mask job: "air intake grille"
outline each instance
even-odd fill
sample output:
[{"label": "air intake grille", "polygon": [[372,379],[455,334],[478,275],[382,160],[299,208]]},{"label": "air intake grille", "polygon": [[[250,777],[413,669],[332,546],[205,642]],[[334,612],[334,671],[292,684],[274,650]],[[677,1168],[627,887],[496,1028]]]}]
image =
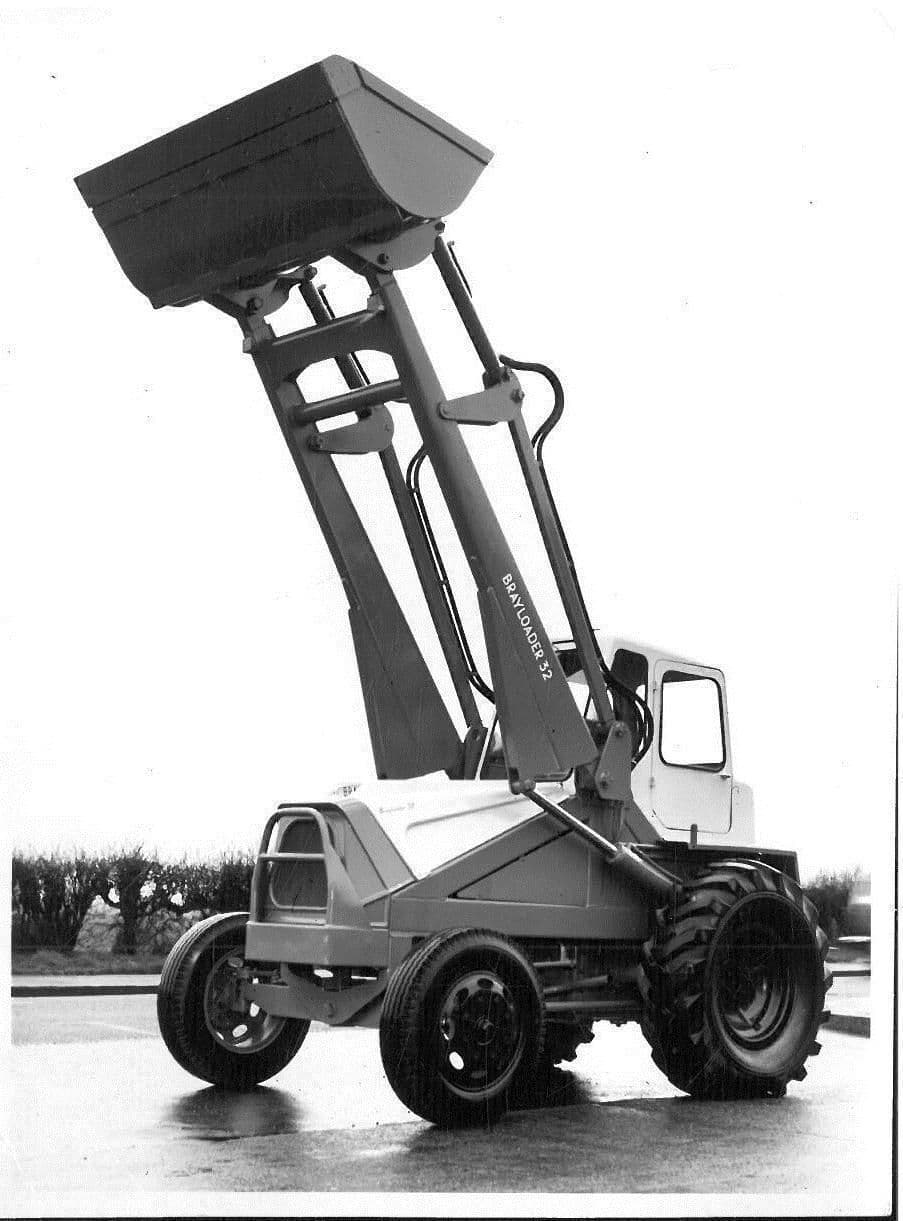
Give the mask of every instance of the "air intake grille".
[{"label": "air intake grille", "polygon": [[278,853],[309,854],[313,859],[276,861],[271,862],[269,897],[274,907],[282,909],[311,908],[326,909],[328,892],[326,870],[319,827],[314,819],[300,816],[287,825],[278,843]]}]

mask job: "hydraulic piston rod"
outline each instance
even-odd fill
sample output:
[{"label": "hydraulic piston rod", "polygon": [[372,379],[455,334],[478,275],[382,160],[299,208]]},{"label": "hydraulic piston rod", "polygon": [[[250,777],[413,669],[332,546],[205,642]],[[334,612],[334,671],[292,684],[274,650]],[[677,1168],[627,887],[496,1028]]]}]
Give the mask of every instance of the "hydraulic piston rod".
[{"label": "hydraulic piston rod", "polygon": [[536,791],[531,789],[526,795],[540,808],[574,831],[598,850],[611,867],[638,885],[666,899],[674,896],[682,883],[676,875],[653,863],[626,844],[610,841],[559,805],[549,800]]}]

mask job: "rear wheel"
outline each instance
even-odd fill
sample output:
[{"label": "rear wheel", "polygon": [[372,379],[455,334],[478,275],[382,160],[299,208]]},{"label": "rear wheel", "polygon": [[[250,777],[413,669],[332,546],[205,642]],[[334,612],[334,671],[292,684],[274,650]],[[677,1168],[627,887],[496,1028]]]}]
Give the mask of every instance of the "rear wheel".
[{"label": "rear wheel", "polygon": [[241,912],[214,916],[195,925],[175,944],[164,965],[157,997],[158,1022],[165,1044],[180,1065],[195,1076],[220,1087],[240,1090],[249,1089],[279,1072],[295,1056],[309,1029],[309,1021],[272,1016],[242,995],[242,983],[256,977],[246,966],[243,956],[247,915]]},{"label": "rear wheel", "polygon": [[719,1099],[784,1095],[789,1080],[801,1080],[806,1076],[805,1061],[821,1049],[816,1038],[831,977],[826,965],[827,939],[818,925],[816,909],[787,875],[757,862],[727,862],[687,884],[677,906],[659,911],[656,932],[644,949],[644,1008],[643,1031],[652,1048],[653,1059],[673,1084],[695,1097]]},{"label": "rear wheel", "polygon": [[443,1126],[493,1122],[507,1109],[517,1090],[536,1070],[543,1037],[543,1009],[541,991],[533,967],[518,947],[503,937],[487,931],[461,929],[443,931],[414,949],[390,979],[380,1020],[380,1049],[386,1076],[398,1096],[415,1114]]}]

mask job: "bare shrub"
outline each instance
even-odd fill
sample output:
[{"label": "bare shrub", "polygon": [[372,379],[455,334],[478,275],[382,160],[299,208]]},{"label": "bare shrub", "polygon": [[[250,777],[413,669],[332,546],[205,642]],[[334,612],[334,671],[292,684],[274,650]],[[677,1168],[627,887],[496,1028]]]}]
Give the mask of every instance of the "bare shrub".
[{"label": "bare shrub", "polygon": [[836,939],[840,930],[843,914],[847,905],[853,884],[861,876],[861,868],[856,866],[841,870],[822,870],[818,872],[812,882],[805,887],[805,894],[815,905],[818,911],[819,924],[831,941]]},{"label": "bare shrub", "polygon": [[16,851],[12,861],[12,923],[14,948],[26,949],[45,947],[72,949],[85,915],[101,885],[102,867],[97,858],[83,853],[28,856]]},{"label": "bare shrub", "polygon": [[136,953],[139,924],[142,919],[161,910],[183,911],[182,906],[172,900],[182,882],[179,867],[160,861],[156,855],[146,855],[142,844],[118,850],[104,859],[99,893],[106,903],[119,910],[122,920],[121,946],[124,953],[131,955]]}]

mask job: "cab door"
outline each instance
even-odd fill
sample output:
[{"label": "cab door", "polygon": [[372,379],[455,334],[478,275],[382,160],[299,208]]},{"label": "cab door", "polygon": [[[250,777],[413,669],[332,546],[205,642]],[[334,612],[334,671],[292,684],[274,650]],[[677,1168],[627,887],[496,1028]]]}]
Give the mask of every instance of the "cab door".
[{"label": "cab door", "polygon": [[652,806],[657,819],[670,830],[689,831],[694,822],[700,832],[721,833],[729,831],[731,823],[731,764],[723,673],[717,670],[681,662],[658,660],[654,668],[654,711],[656,728],[652,766]]}]

